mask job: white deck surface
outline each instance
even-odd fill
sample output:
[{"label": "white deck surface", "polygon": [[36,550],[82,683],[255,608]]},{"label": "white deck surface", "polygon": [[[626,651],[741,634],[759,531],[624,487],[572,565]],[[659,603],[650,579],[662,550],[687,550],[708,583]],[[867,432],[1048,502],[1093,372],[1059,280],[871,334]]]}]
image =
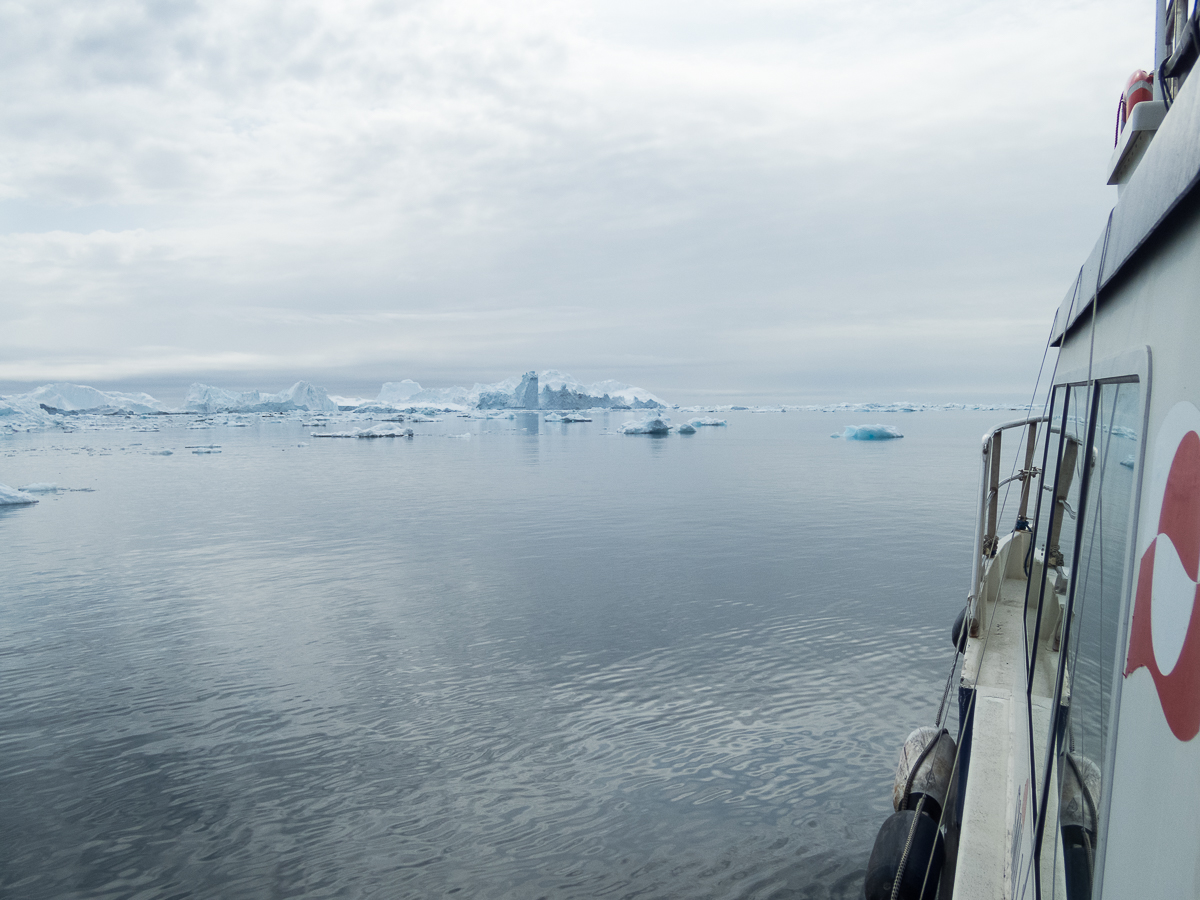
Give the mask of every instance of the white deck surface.
[{"label": "white deck surface", "polygon": [[[1015,825],[1021,792],[1029,775],[1024,763],[1028,755],[1028,731],[1025,719],[1025,620],[1026,580],[1018,565],[1023,552],[1013,559],[1018,571],[1002,581],[997,602],[986,604],[979,640],[970,640],[963,667],[963,684],[976,687],[971,763],[964,800],[953,895],[954,900],[999,900],[1012,896],[1013,876],[1011,869]],[[1039,660],[1035,672],[1032,705],[1037,779],[1042,771],[1058,654],[1050,650],[1053,634],[1043,634],[1039,644]],[[1051,844],[1043,854],[1043,887],[1048,888],[1057,854]],[[1049,823],[1056,821],[1056,791],[1051,790]],[[1055,609],[1053,594],[1046,600],[1047,609]],[[1023,827],[1034,828],[1030,821]]]}]

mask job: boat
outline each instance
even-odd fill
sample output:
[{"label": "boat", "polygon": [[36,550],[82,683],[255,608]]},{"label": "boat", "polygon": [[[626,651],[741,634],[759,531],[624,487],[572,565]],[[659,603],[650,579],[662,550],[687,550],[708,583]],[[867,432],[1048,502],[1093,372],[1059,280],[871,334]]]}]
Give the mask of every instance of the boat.
[{"label": "boat", "polygon": [[950,631],[950,668],[937,716],[912,732],[900,751],[891,814],[880,829],[868,864],[864,893],[874,898],[1068,898],[1197,898],[1200,894],[1200,532],[1200,81],[1188,77],[1200,51],[1197,10],[1185,0],[1158,0],[1153,69],[1134,72],[1121,95],[1108,183],[1117,186],[1117,202],[1054,316],[1047,344],[1058,350],[1043,404],[983,435],[975,538],[966,604]]}]

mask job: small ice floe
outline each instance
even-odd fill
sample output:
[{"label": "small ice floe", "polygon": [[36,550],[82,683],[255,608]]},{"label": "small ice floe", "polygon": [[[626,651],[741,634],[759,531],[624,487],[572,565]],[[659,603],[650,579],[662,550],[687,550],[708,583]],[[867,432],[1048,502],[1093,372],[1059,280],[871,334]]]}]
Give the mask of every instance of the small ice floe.
[{"label": "small ice floe", "polygon": [[1136,461],[1134,455],[1128,455],[1125,459],[1121,460],[1120,465],[1131,470],[1135,468],[1135,463]]},{"label": "small ice floe", "polygon": [[472,433],[468,432],[466,433],[449,435],[445,436],[451,439],[468,440],[472,437]]},{"label": "small ice floe", "polygon": [[218,454],[222,453],[222,450],[218,448],[197,448],[192,451],[195,455],[214,454]]},{"label": "small ice floe", "polygon": [[564,416],[558,413],[552,412],[544,415],[544,421],[547,422],[555,423],[564,421]]},{"label": "small ice floe", "polygon": [[38,498],[19,490],[14,489],[4,484],[0,484],[0,506],[23,505],[27,505],[34,504],[39,502]]},{"label": "small ice floe", "polygon": [[620,425],[619,432],[625,434],[667,435],[671,429],[669,417],[661,415],[651,415],[640,421],[628,421]]},{"label": "small ice floe", "polygon": [[443,421],[439,418],[425,415],[420,413],[410,414],[409,418],[411,422],[425,424]]},{"label": "small ice floe", "polygon": [[153,455],[166,456],[173,455],[173,451],[169,449],[162,449],[160,450],[148,451],[148,455]]},{"label": "small ice floe", "polygon": [[694,434],[698,431],[694,426],[689,423],[685,423],[680,425],[679,425],[677,430],[680,435],[687,435]]},{"label": "small ice floe", "polygon": [[727,420],[712,418],[714,417],[696,417],[689,420],[689,424],[695,428],[702,427],[720,427],[728,425]]},{"label": "small ice floe", "polygon": [[313,432],[310,436],[314,438],[374,439],[379,438],[412,438],[415,432],[410,428],[399,428],[387,425],[379,425],[368,428],[361,428],[350,431],[330,432]]},{"label": "small ice floe", "polygon": [[515,419],[515,413],[504,410],[473,410],[468,413],[459,417],[488,420],[495,419],[501,419],[510,420]]},{"label": "small ice floe", "polygon": [[841,435],[845,440],[872,441],[889,440],[902,438],[903,434],[893,426],[876,424],[874,425],[846,426]]},{"label": "small ice floe", "polygon": [[580,413],[568,413],[560,417],[564,423],[585,423],[594,421],[592,419]]},{"label": "small ice floe", "polygon": [[57,483],[38,482],[22,486],[18,490],[25,493],[50,493],[57,492],[58,488]]}]

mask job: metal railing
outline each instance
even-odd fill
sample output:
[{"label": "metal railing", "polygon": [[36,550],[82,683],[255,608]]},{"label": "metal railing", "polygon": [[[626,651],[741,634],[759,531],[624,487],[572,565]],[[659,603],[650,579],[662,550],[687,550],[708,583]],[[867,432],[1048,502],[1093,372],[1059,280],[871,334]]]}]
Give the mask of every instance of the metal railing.
[{"label": "metal railing", "polygon": [[[975,533],[971,584],[968,596],[969,618],[969,635],[977,638],[979,631],[979,617],[978,602],[983,581],[985,560],[993,558],[998,547],[997,521],[999,513],[1000,488],[1014,481],[1020,481],[1022,486],[1015,530],[1029,530],[1028,507],[1031,483],[1040,472],[1033,464],[1038,435],[1038,424],[1049,421],[1049,416],[1038,416],[1007,422],[997,426],[983,436],[979,507]],[[1024,467],[1006,479],[1001,480],[1002,435],[1007,430],[1027,427]]]}]

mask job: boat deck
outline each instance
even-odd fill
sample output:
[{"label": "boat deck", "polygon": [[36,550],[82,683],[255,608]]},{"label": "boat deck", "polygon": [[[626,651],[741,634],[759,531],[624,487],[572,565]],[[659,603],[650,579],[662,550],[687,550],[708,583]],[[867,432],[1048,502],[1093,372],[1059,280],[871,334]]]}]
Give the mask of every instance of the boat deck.
[{"label": "boat deck", "polygon": [[[962,672],[962,685],[976,689],[969,775],[965,789],[953,894],[954,900],[999,900],[1014,896],[1013,885],[1020,880],[1013,872],[1025,830],[1034,828],[1034,821],[1026,822],[1024,794],[1036,785],[1029,785],[1027,703],[1032,704],[1033,753],[1039,762],[1032,770],[1042,772],[1059,653],[1053,649],[1053,628],[1044,628],[1032,685],[1027,701],[1025,668],[1026,578],[1022,570],[1028,533],[1016,533],[997,555],[980,617],[980,636],[969,640]],[[1043,854],[1042,884],[1049,884],[1048,879],[1062,880],[1061,867],[1054,873],[1056,854]],[[1047,801],[1056,808],[1058,795],[1053,789]],[[1056,821],[1056,809],[1050,808],[1048,821]],[[1028,615],[1031,634],[1033,613]],[[1041,577],[1039,564],[1034,577]]]}]

